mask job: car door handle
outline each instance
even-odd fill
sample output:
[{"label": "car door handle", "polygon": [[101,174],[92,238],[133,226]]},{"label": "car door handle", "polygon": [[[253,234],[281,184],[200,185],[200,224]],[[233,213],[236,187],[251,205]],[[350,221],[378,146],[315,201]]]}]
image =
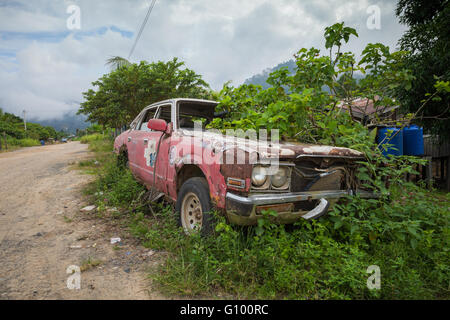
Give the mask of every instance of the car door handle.
[{"label": "car door handle", "polygon": [[131,137],[128,137],[128,142],[131,142]]},{"label": "car door handle", "polygon": [[148,139],[146,138],[143,140],[144,144],[147,144],[148,143]]}]

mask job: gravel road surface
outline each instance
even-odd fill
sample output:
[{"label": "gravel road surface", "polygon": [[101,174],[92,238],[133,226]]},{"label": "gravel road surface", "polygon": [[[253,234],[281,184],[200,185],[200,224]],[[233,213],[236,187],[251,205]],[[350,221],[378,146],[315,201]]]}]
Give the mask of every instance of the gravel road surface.
[{"label": "gravel road surface", "polygon": [[[151,285],[147,277],[147,270],[158,261],[158,254],[141,247],[121,228],[103,222],[92,213],[83,213],[79,210],[88,205],[82,194],[82,188],[94,178],[73,168],[75,163],[91,156],[86,145],[75,142],[70,143],[28,148],[0,154],[0,300],[15,299],[165,299],[161,295],[149,289]],[[80,275],[80,289],[76,289],[76,281],[72,282],[74,289],[68,289],[67,280],[72,275],[67,273],[70,266],[77,266],[83,269]],[[115,246],[110,243],[111,237],[122,237],[122,242]]]}]

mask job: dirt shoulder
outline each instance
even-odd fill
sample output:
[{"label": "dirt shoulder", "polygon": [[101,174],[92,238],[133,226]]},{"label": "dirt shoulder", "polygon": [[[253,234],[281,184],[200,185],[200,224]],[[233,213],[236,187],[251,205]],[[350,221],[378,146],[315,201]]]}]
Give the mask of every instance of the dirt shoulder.
[{"label": "dirt shoulder", "polygon": [[[140,246],[120,228],[96,218],[94,213],[83,213],[79,210],[88,204],[83,199],[81,189],[94,178],[83,174],[78,170],[71,170],[69,165],[91,156],[86,146],[77,142],[64,144],[27,148],[0,154],[0,299],[165,299],[161,295],[151,290],[151,285],[146,276],[148,269],[158,262],[158,253],[149,256],[149,250]],[[72,290],[67,288],[67,268],[73,265],[88,269],[81,273],[81,288]],[[122,237],[122,243],[118,246],[110,245],[111,237]]]}]

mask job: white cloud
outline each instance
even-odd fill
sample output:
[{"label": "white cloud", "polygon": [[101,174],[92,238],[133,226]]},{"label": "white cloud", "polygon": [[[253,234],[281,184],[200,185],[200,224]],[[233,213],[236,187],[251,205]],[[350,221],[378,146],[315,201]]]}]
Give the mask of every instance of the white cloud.
[{"label": "white cloud", "polygon": [[27,11],[25,7],[0,7],[0,13],[1,29],[2,31],[21,32],[44,32],[57,31],[64,27],[65,23],[64,17],[58,17],[50,16],[49,14],[40,12]]},{"label": "white cloud", "polygon": [[91,83],[108,70],[105,65],[105,58],[114,54],[114,50],[121,47],[128,48],[131,40],[123,37],[118,33],[109,31],[100,37],[87,37],[80,40],[75,39],[73,35],[66,38],[58,43],[41,43],[33,40],[28,46],[17,53],[16,61],[11,60],[0,71],[0,105],[7,111],[21,112],[21,110],[26,109],[30,117],[42,118],[57,117],[74,108],[74,102],[82,102],[82,93],[88,89]]}]

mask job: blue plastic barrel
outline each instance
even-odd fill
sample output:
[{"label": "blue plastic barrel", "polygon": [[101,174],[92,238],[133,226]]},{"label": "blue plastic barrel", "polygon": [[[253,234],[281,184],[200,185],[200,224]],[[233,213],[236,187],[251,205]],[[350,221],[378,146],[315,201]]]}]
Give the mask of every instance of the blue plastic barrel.
[{"label": "blue plastic barrel", "polygon": [[423,128],[419,127],[415,125],[403,128],[403,140],[404,154],[414,156],[420,156],[424,154],[424,145],[423,132]]},{"label": "blue plastic barrel", "polygon": [[[378,137],[377,141],[384,156],[392,155],[397,156],[403,155],[403,132],[399,128],[391,127],[384,128],[380,128],[378,131]],[[390,146],[385,150],[382,145],[389,144]]]}]

